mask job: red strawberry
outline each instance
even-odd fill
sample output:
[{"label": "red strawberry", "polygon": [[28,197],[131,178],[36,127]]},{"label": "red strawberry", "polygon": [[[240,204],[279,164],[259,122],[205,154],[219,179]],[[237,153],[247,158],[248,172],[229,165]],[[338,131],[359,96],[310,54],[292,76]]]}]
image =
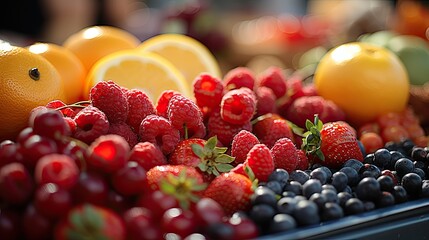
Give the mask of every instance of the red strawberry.
[{"label": "red strawberry", "polygon": [[254,191],[254,186],[252,182],[248,177],[238,173],[232,172],[224,173],[214,179],[208,186],[203,195],[203,197],[208,197],[213,199],[221,205],[227,215],[231,215],[235,212],[242,210],[248,210],[250,203],[250,198]]},{"label": "red strawberry", "polygon": [[328,167],[335,169],[340,168],[348,159],[355,159],[363,161],[363,155],[361,151],[357,140],[355,134],[351,129],[349,125],[341,121],[323,124],[316,114],[314,122],[307,121],[306,125],[308,132],[304,134],[307,136],[303,140],[303,148],[313,161],[318,162]]},{"label": "red strawberry", "polygon": [[109,209],[89,204],[79,205],[70,210],[66,218],[61,221],[55,228],[55,239],[59,240],[74,239],[114,239],[121,240],[126,239],[126,231],[124,223],[121,217],[116,213]]},{"label": "red strawberry", "polygon": [[266,182],[268,180],[268,176],[275,170],[274,161],[270,149],[264,144],[255,144],[252,148],[247,155],[246,160],[244,164],[250,167],[254,174],[255,178],[262,182]]},{"label": "red strawberry", "polygon": [[254,121],[253,129],[253,133],[257,136],[261,143],[266,144],[270,149],[278,139],[286,137],[292,139],[293,139],[293,134],[292,130],[288,121],[277,114],[270,113],[259,117]]},{"label": "red strawberry", "polygon": [[231,144],[231,156],[236,158],[235,159],[233,163],[236,165],[242,163],[246,160],[247,156],[247,154],[253,146],[260,143],[258,139],[254,134],[249,131],[245,130],[241,130],[238,134],[235,135]]},{"label": "red strawberry", "polygon": [[296,146],[295,145],[291,139],[287,138],[282,138],[277,141],[271,149],[272,156],[274,161],[275,168],[281,168],[286,170],[289,172],[291,172],[296,169],[299,159]]}]

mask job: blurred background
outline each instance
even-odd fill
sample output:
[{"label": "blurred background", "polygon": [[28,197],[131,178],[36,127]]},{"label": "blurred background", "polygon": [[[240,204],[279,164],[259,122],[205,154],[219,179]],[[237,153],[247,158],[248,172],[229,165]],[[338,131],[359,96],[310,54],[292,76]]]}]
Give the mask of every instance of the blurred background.
[{"label": "blurred background", "polygon": [[382,30],[391,30],[403,34],[416,35],[428,41],[429,13],[427,1],[400,0],[394,1],[382,0],[217,0],[63,0],[2,0],[3,11],[0,17],[0,38],[18,45],[28,45],[38,41],[62,44],[67,37],[83,28],[94,25],[110,25],[122,28],[134,34],[142,41],[155,35],[169,32],[182,33],[193,37],[204,43],[215,55],[224,69],[229,69],[236,66],[248,66],[257,71],[269,65],[277,65],[282,67],[295,69],[300,67],[299,59],[305,52],[316,47],[326,49],[344,42],[356,41],[362,34],[376,32]]}]

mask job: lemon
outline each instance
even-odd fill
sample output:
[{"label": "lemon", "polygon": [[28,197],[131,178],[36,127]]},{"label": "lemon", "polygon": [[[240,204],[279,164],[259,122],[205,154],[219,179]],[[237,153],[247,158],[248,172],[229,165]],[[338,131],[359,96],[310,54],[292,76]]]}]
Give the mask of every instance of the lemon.
[{"label": "lemon", "polygon": [[181,92],[184,96],[191,97],[190,88],[179,70],[169,62],[163,58],[153,53],[148,52],[144,53],[132,50],[123,50],[108,55],[97,61],[91,69],[87,77],[86,84],[86,92],[85,96],[89,96],[90,89],[96,84],[101,81],[111,80],[115,82],[119,85],[126,88],[131,89],[135,88],[144,91],[155,102],[164,90],[175,90]]},{"label": "lemon", "polygon": [[172,63],[183,75],[188,83],[191,87],[195,78],[203,72],[208,73],[218,78],[222,77],[218,61],[216,59],[209,49],[200,42],[193,38],[185,35],[177,34],[161,34],[148,39],[142,42],[137,48],[140,52],[150,52],[158,54]]}]

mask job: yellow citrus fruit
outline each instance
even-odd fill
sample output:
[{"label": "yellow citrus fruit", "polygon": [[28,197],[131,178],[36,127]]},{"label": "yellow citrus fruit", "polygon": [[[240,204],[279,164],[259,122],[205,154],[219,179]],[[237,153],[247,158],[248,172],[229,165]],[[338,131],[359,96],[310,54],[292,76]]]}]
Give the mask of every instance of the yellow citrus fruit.
[{"label": "yellow citrus fruit", "polygon": [[125,50],[110,54],[99,60],[93,67],[87,76],[86,95],[89,96],[90,89],[96,84],[101,81],[111,80],[123,87],[130,89],[136,88],[146,92],[153,102],[157,100],[162,91],[167,90],[176,90],[191,98],[192,94],[189,90],[189,87],[182,74],[169,62],[158,55],[149,52],[143,53],[131,50]]},{"label": "yellow citrus fruit", "polygon": [[358,125],[375,119],[378,115],[389,112],[397,112],[403,110],[407,104],[409,93],[409,79],[405,68],[397,56],[384,48],[367,43],[361,43],[354,42],[341,45],[329,51],[321,60],[315,71],[314,81],[317,92],[324,98],[332,100],[344,110],[350,122]]},{"label": "yellow citrus fruit", "polygon": [[68,37],[62,45],[73,52],[81,61],[88,72],[94,63],[103,57],[111,53],[122,50],[132,49],[138,46],[141,42],[137,37],[122,29],[109,26],[93,26],[84,29]]},{"label": "yellow citrus fruit", "polygon": [[66,99],[66,103],[70,104],[79,101],[83,99],[83,89],[85,81],[86,72],[80,60],[69,50],[61,46],[55,44],[49,43],[36,43],[27,47],[28,50],[33,53],[38,54],[46,58],[57,70],[60,75],[63,82],[65,91],[64,92]]},{"label": "yellow citrus fruit", "polygon": [[24,48],[11,45],[7,43],[0,43],[0,103],[0,140],[9,139],[14,140],[19,132],[28,125],[28,118],[31,110],[37,106],[46,105],[49,101],[57,99],[64,100],[63,87],[63,83],[58,72],[52,64],[43,57],[33,53]]},{"label": "yellow citrus fruit", "polygon": [[161,34],[148,39],[144,41],[139,45],[138,49],[144,52],[152,52],[158,54],[169,61],[180,70],[191,88],[195,79],[195,78],[203,72],[208,73],[216,77],[221,78],[221,72],[218,61],[216,59],[209,49],[200,42],[193,38],[185,35],[177,34]]}]

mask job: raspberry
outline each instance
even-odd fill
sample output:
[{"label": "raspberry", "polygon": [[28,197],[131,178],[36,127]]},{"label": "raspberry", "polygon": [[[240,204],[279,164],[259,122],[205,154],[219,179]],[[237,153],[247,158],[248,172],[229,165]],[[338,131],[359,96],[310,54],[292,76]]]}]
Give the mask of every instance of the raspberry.
[{"label": "raspberry", "polygon": [[257,88],[255,91],[257,101],[256,110],[257,111],[255,117],[261,116],[268,113],[277,113],[276,98],[276,97],[273,92],[273,90],[267,87],[262,86],[262,87]]},{"label": "raspberry", "polygon": [[167,164],[167,160],[165,156],[159,148],[154,144],[150,142],[139,142],[132,148],[130,153],[129,160],[130,161],[135,161],[147,171],[153,167]]},{"label": "raspberry", "polygon": [[287,91],[286,78],[281,68],[274,66],[266,69],[261,75],[258,80],[259,80],[259,86],[264,86],[270,88],[274,93],[277,99],[285,95]]},{"label": "raspberry", "polygon": [[81,110],[75,117],[74,120],[76,123],[76,130],[74,133],[73,137],[86,143],[89,144],[102,135],[107,134],[109,127],[109,123],[106,116],[102,111],[95,107],[90,105]]},{"label": "raspberry", "polygon": [[174,95],[170,100],[168,106],[167,114],[172,126],[177,129],[181,132],[181,136],[186,136],[183,138],[188,138],[187,131],[196,132],[200,128],[203,121],[203,116],[201,111],[197,105],[191,100],[187,98],[182,95]]},{"label": "raspberry", "polygon": [[98,82],[95,86],[91,88],[90,94],[90,98],[92,105],[98,108],[105,113],[110,123],[123,122],[127,121],[128,110],[129,110],[128,106],[127,99],[121,87],[114,82],[110,80],[108,81],[104,81]]},{"label": "raspberry", "polygon": [[245,67],[237,67],[233,69],[232,69],[225,74],[223,81],[226,90],[228,90],[237,89],[242,87],[246,87],[252,90],[254,89],[255,82],[255,78],[254,74],[249,68]]},{"label": "raspberry", "polygon": [[299,159],[296,146],[295,145],[291,139],[287,138],[282,138],[276,141],[276,142],[271,149],[271,151],[273,158],[275,166],[275,168],[279,168],[284,169],[289,172],[291,172],[295,170]]},{"label": "raspberry", "polygon": [[126,95],[129,109],[127,118],[126,123],[136,132],[138,132],[141,122],[145,117],[151,114],[155,114],[155,108],[152,101],[147,95],[147,94],[140,90],[136,89],[131,89],[126,92]]},{"label": "raspberry", "polygon": [[232,124],[223,120],[220,115],[220,110],[217,109],[213,111],[208,120],[207,127],[208,137],[217,136],[219,142],[224,146],[229,146],[233,139],[234,135],[235,135],[242,130],[252,131],[252,125],[250,121],[243,124]]},{"label": "raspberry", "polygon": [[237,173],[242,175],[248,177],[247,173],[245,171],[245,167],[244,163],[240,163],[232,169],[229,171],[232,172]]},{"label": "raspberry", "polygon": [[130,126],[123,122],[119,122],[121,123],[116,123],[110,124],[108,134],[115,134],[120,136],[124,138],[128,143],[130,147],[132,147],[137,144],[138,140],[137,134],[134,132]]},{"label": "raspberry", "polygon": [[255,113],[256,109],[256,97],[253,92],[247,88],[241,88],[239,89],[235,89],[228,92],[223,96],[220,107],[220,113],[223,120],[232,124],[244,124],[252,119]]},{"label": "raspberry", "polygon": [[206,73],[203,73],[197,77],[194,81],[193,86],[194,95],[196,100],[197,105],[201,108],[205,107],[211,109],[218,107],[220,103],[224,93],[224,87],[222,81],[219,79]]},{"label": "raspberry", "polygon": [[260,143],[256,136],[252,133],[249,131],[245,130],[241,130],[239,133],[234,136],[231,145],[231,156],[235,157],[234,164],[238,164],[242,163],[246,160],[247,154],[253,146]]},{"label": "raspberry", "polygon": [[179,131],[172,126],[169,120],[163,117],[156,115],[152,114],[143,119],[139,129],[139,134],[141,142],[147,141],[157,145],[166,156],[173,151],[180,140],[180,135]]},{"label": "raspberry", "polygon": [[64,117],[64,121],[65,121],[70,131],[70,132],[72,136],[75,132],[77,127],[77,125],[73,118],[69,117]]},{"label": "raspberry", "polygon": [[309,166],[309,162],[304,150],[299,149],[297,150],[298,158],[298,163],[296,167],[296,170],[307,170]]},{"label": "raspberry", "polygon": [[257,118],[253,126],[253,133],[257,136],[261,143],[266,144],[270,149],[278,139],[286,137],[293,140],[293,133],[291,128],[287,120],[276,114],[267,114]]},{"label": "raspberry", "polygon": [[76,112],[72,109],[70,107],[66,107],[67,105],[63,102],[60,100],[53,100],[46,104],[46,105],[47,108],[51,109],[55,109],[62,108],[59,110],[63,115],[65,117],[69,117],[73,118],[76,114]]},{"label": "raspberry", "polygon": [[264,144],[255,144],[250,150],[244,163],[245,166],[249,166],[253,172],[255,176],[259,181],[266,182],[269,176],[274,170],[274,163],[272,155],[270,149]]},{"label": "raspberry", "polygon": [[166,90],[162,92],[157,101],[156,108],[156,114],[165,118],[168,118],[167,114],[168,106],[170,100],[172,96],[176,95],[180,95],[182,94],[177,91],[173,90]]}]

